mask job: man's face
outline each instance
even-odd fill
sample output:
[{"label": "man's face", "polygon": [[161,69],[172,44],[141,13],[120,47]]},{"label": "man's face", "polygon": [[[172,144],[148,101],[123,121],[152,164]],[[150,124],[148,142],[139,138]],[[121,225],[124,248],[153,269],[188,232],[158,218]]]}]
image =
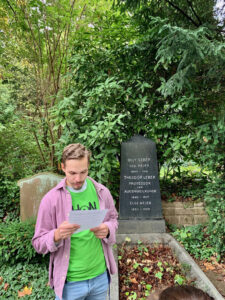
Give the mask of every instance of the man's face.
[{"label": "man's face", "polygon": [[76,159],[66,160],[65,164],[62,163],[61,165],[64,172],[66,176],[66,181],[67,185],[77,190],[81,189],[87,177],[88,173],[88,159],[89,158],[85,157],[81,159]]}]

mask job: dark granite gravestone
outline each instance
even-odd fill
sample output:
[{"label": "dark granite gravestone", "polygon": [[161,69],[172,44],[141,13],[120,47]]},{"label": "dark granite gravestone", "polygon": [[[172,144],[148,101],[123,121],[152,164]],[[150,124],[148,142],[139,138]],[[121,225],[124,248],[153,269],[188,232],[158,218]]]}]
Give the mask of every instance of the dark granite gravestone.
[{"label": "dark granite gravestone", "polygon": [[149,232],[165,232],[165,222],[162,216],[162,211],[160,189],[158,171],[156,150],[156,146],[154,142],[142,136],[136,135],[126,142],[122,142],[121,153],[121,165],[120,190],[119,233],[125,232],[128,233],[134,232],[138,233]]}]

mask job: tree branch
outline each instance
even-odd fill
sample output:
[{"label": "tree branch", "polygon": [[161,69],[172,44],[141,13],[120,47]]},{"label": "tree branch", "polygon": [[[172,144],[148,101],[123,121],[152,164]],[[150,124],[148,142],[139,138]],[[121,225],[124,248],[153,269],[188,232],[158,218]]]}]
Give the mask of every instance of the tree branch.
[{"label": "tree branch", "polygon": [[192,4],[190,0],[187,0],[188,5],[190,6],[192,11],[197,19],[199,23],[199,26],[202,25],[202,21],[201,20],[195,11]]},{"label": "tree branch", "polygon": [[8,0],[6,0],[7,3],[12,11],[14,15],[16,20],[17,20],[17,15],[15,11]]},{"label": "tree branch", "polygon": [[198,24],[188,15],[179,7],[170,1],[169,0],[165,0],[166,2],[178,11],[183,15],[197,27],[199,27],[199,24]]},{"label": "tree branch", "polygon": [[32,131],[37,145],[41,156],[43,162],[46,164],[45,158],[39,142],[38,139],[37,135],[33,127],[32,130]]}]

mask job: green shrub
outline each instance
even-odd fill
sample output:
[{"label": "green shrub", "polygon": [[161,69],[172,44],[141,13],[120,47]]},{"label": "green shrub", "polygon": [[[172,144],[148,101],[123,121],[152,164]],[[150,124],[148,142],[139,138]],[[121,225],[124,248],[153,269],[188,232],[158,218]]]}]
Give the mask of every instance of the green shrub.
[{"label": "green shrub", "polygon": [[3,220],[3,218],[7,216],[8,219],[18,217],[19,213],[19,188],[16,183],[16,181],[13,181],[7,178],[8,177],[1,176],[0,183],[0,219]]},{"label": "green shrub", "polygon": [[225,184],[223,178],[217,178],[209,182],[205,185],[204,192],[202,195],[204,198],[206,206],[206,210],[209,216],[209,222],[205,225],[190,226],[181,228],[171,228],[173,232],[172,234],[185,248],[189,253],[199,259],[210,259],[211,255],[216,256],[218,261],[223,261],[225,256]]},{"label": "green shrub", "polygon": [[225,184],[224,179],[218,178],[213,181],[207,184],[206,189],[207,191],[205,196],[206,208],[207,212],[209,216],[209,223],[207,227],[207,232],[210,237],[210,242],[212,246],[216,249],[217,255],[219,260],[225,257]]},{"label": "green shrub", "polygon": [[173,197],[180,197],[183,201],[188,200],[187,198],[189,198],[189,200],[195,201],[204,201],[204,195],[206,188],[207,180],[206,176],[201,174],[197,177],[198,176],[189,176],[191,175],[186,176],[185,177],[183,173],[180,173],[180,175],[176,174],[177,179],[171,178],[166,179],[168,180],[164,180],[162,177],[160,181],[160,185],[161,195],[162,195],[164,199],[166,199],[171,202],[177,200]]},{"label": "green shrub", "polygon": [[206,232],[206,228],[202,225],[198,225],[194,226],[189,226],[180,228],[176,228],[176,229],[172,234],[184,247],[188,253],[198,259],[210,259],[210,257],[216,253],[216,249],[211,244],[210,238]]},{"label": "green shrub", "polygon": [[36,299],[46,300],[50,299],[54,299],[54,293],[52,289],[48,285],[48,264],[46,260],[41,261],[43,262],[29,264],[27,263],[19,263],[12,266],[5,264],[1,265],[0,291],[0,299],[11,299],[13,300],[20,299],[18,295],[18,291],[23,291],[24,288],[27,287],[32,291],[31,296],[25,296],[25,299],[29,298]]},{"label": "green shrub", "polygon": [[26,222],[20,222],[18,219],[12,222],[8,221],[6,222],[0,223],[0,262],[5,263],[14,264],[18,262],[23,262],[37,261],[41,256],[36,253],[31,243],[31,240],[34,234],[35,224],[34,219]]}]

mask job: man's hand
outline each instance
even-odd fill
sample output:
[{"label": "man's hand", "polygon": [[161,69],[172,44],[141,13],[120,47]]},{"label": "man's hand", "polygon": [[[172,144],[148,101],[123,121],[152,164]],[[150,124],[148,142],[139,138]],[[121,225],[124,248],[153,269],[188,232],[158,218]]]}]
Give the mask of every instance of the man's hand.
[{"label": "man's hand", "polygon": [[105,238],[108,234],[109,233],[109,229],[107,225],[103,223],[97,227],[95,227],[89,230],[92,231],[94,233],[97,238],[101,239]]},{"label": "man's hand", "polygon": [[58,242],[63,239],[69,238],[73,233],[75,231],[80,228],[80,226],[76,224],[71,224],[67,221],[65,221],[55,230],[54,235],[54,241],[57,242]]}]

